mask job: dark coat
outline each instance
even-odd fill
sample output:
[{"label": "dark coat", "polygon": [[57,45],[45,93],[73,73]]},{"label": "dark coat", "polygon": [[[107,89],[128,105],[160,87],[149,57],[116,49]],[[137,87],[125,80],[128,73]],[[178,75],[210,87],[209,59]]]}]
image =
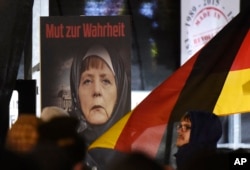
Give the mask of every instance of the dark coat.
[{"label": "dark coat", "polygon": [[190,139],[189,143],[179,147],[177,153],[175,154],[176,158],[176,162],[177,168],[179,170],[188,170],[193,164],[197,163],[197,161],[208,158],[210,156],[216,152],[217,144],[217,143],[220,138],[222,134],[222,127],[221,123],[219,119],[215,114],[207,112],[195,111],[191,111],[189,112],[192,125],[191,128]]}]

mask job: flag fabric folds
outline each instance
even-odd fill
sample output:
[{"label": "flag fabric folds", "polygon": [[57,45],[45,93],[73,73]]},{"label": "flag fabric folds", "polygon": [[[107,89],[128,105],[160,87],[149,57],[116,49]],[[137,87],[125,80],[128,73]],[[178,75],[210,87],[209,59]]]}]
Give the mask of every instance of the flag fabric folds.
[{"label": "flag fabric folds", "polygon": [[193,110],[200,110],[212,112],[220,116],[230,115],[230,114],[250,112],[250,17],[250,13],[246,11],[239,14],[228,24],[204,47],[182,66],[172,75],[166,80],[152,91],[138,106],[119,121],[89,147],[89,152],[94,160],[96,149],[101,155],[101,149],[108,149],[123,152],[129,152],[138,150],[158,159],[165,159],[167,154],[170,142],[169,136],[171,136],[172,131],[170,130],[172,122],[177,122],[186,111]]}]

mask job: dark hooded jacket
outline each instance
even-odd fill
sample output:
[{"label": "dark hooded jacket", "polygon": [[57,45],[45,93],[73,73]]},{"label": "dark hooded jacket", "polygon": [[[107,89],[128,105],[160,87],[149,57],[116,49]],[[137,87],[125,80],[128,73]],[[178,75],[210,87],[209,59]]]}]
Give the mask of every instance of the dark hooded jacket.
[{"label": "dark hooded jacket", "polygon": [[208,158],[210,156],[216,152],[217,144],[217,143],[220,138],[222,134],[222,126],[220,120],[215,114],[207,112],[197,111],[191,111],[187,113],[190,114],[191,124],[191,130],[189,143],[179,147],[177,153],[175,154],[176,160],[177,169],[180,170],[189,170],[197,161]]}]

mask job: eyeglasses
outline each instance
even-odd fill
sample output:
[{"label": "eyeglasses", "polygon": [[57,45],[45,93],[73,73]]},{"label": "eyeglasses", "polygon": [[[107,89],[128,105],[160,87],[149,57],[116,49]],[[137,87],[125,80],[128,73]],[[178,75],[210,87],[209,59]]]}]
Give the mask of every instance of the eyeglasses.
[{"label": "eyeglasses", "polygon": [[187,125],[183,124],[185,125],[179,124],[177,126],[177,130],[183,130],[181,131],[185,132],[191,129],[191,126]]}]

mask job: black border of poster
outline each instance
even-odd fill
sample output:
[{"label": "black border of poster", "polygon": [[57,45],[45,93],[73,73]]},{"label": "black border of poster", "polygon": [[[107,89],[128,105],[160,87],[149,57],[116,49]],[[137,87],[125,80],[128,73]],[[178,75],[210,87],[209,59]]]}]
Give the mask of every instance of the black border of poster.
[{"label": "black border of poster", "polygon": [[41,37],[40,36],[41,44],[41,109],[48,106],[57,106],[66,110],[70,110],[71,101],[69,76],[70,72],[70,68],[73,58],[79,50],[79,49],[86,48],[91,44],[96,43],[102,43],[110,45],[113,48],[117,50],[125,62],[126,71],[129,78],[129,82],[131,82],[131,66],[130,62],[131,50],[130,16],[54,16],[52,17],[41,17],[40,21]]}]

